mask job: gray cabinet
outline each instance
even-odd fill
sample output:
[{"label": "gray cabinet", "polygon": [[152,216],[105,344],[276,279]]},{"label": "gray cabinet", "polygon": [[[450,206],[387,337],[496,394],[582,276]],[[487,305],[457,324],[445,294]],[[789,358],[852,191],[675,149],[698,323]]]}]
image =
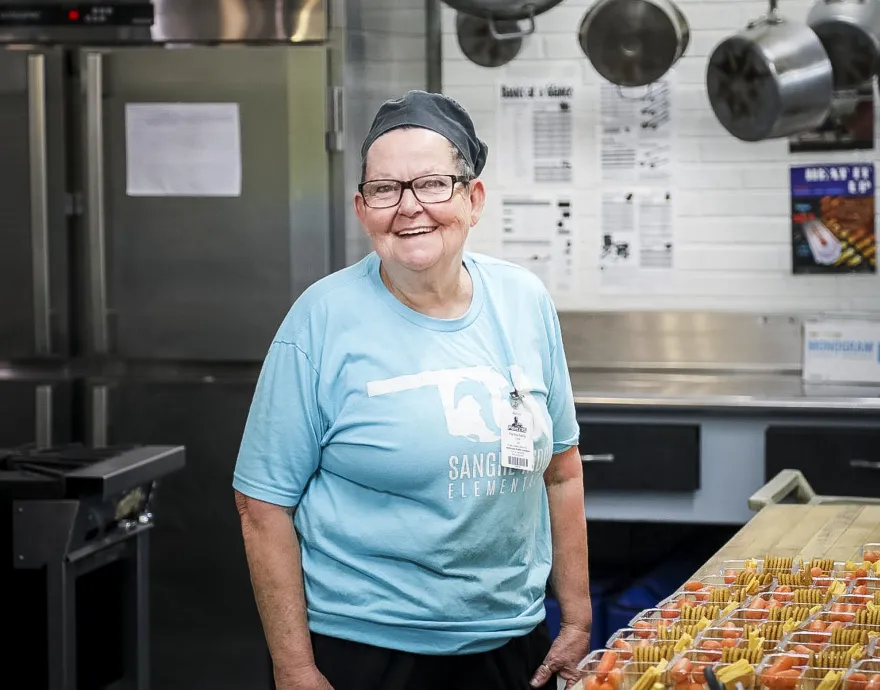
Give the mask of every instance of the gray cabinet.
[{"label": "gray cabinet", "polygon": [[777,424],[769,426],[766,432],[765,477],[768,481],[785,468],[799,470],[817,494],[859,497],[880,497],[880,425],[870,428],[860,428],[833,426],[811,427]]},{"label": "gray cabinet", "polygon": [[700,425],[696,423],[646,423],[637,420],[599,423],[588,422],[588,416],[580,422],[580,450],[583,463],[584,487],[590,490],[636,490],[650,492],[684,492],[700,489]]}]

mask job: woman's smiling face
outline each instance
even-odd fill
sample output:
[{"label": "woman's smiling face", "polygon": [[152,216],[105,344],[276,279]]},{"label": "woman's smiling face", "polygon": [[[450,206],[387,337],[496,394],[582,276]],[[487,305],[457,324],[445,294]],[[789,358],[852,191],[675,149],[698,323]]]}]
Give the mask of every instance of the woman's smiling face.
[{"label": "woman's smiling face", "polygon": [[[417,199],[412,189],[404,189],[399,204],[386,208],[372,208],[368,204],[373,202],[359,193],[355,196],[355,210],[378,255],[384,261],[418,273],[444,263],[459,261],[470,229],[480,218],[486,193],[478,179],[467,184],[455,182],[450,199],[434,203],[426,203]],[[365,181],[386,180],[405,182],[427,175],[458,176],[462,174],[460,160],[455,149],[445,137],[433,131],[421,128],[394,129],[378,138],[371,146],[367,155]],[[431,185],[454,184],[448,176],[445,181],[424,181],[426,193],[420,193],[423,199],[427,198]]]}]

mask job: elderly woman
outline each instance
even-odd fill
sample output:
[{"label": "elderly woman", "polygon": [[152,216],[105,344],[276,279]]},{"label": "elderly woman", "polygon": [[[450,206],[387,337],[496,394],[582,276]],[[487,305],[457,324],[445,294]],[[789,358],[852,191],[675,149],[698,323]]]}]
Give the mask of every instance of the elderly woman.
[{"label": "elderly woman", "polygon": [[[354,198],[355,209],[375,251],[358,263],[316,282],[296,301],[269,347],[245,429],[233,481],[255,596],[271,654],[277,689],[400,690],[507,690],[555,686],[557,676],[574,685],[577,664],[588,651],[591,621],[581,463],[574,406],[556,311],[542,283],[524,268],[463,250],[468,234],[483,212],[486,192],[479,178],[488,154],[464,108],[445,96],[414,91],[381,106],[363,146],[363,179]],[[561,604],[562,629],[552,645],[544,621],[543,599],[549,578]]]}]

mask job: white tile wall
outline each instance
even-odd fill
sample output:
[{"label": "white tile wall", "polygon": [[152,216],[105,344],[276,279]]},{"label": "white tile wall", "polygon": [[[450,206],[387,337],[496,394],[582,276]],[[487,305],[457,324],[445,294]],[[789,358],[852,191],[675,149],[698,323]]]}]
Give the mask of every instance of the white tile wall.
[{"label": "white tile wall", "polygon": [[[498,254],[500,247],[499,187],[496,181],[497,150],[505,144],[496,140],[495,83],[511,70],[530,70],[549,76],[573,69],[583,75],[584,88],[588,89],[587,112],[580,114],[582,159],[593,169],[582,177],[575,197],[576,231],[579,241],[579,286],[573,295],[558,297],[559,308],[574,310],[617,310],[662,309],[807,312],[838,309],[880,311],[880,276],[791,276],[788,165],[815,162],[846,162],[875,159],[875,152],[789,155],[785,139],[746,145],[723,131],[710,108],[704,85],[706,59],[717,43],[766,11],[766,3],[755,0],[680,0],[679,6],[688,18],[692,33],[689,49],[674,69],[674,113],[677,118],[675,225],[675,270],[648,289],[637,283],[610,288],[599,279],[598,260],[600,238],[597,205],[594,127],[597,122],[599,78],[577,44],[577,29],[592,0],[565,0],[559,6],[536,18],[536,33],[527,39],[516,60],[498,69],[481,68],[466,60],[457,44],[454,10],[443,6],[443,91],[461,102],[471,112],[479,132],[491,148],[484,177],[492,202],[480,224],[473,231],[469,246],[476,251]],[[803,20],[813,0],[782,0],[778,8],[788,19]]]}]

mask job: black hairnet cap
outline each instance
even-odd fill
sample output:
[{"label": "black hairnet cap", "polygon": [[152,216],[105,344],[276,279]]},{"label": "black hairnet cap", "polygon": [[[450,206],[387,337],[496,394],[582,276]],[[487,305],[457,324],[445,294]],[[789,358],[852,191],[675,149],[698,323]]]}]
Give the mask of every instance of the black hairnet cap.
[{"label": "black hairnet cap", "polygon": [[408,91],[402,98],[388,100],[380,107],[362,146],[361,155],[366,158],[367,151],[376,139],[391,130],[401,127],[418,127],[434,131],[446,138],[459,150],[477,176],[484,168],[488,152],[488,146],[478,138],[472,119],[464,108],[454,100],[445,95],[417,90]]}]

